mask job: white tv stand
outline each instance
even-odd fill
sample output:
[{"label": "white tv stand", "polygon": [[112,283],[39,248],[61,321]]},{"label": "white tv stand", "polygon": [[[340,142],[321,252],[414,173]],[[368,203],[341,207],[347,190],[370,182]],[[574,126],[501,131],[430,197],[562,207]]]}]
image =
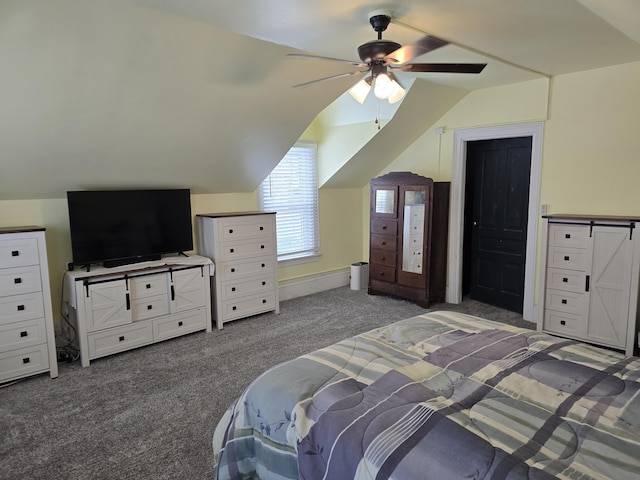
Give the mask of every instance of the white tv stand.
[{"label": "white tv stand", "polygon": [[213,274],[214,266],[209,258],[194,255],[166,257],[160,260],[111,268],[97,267],[88,272],[81,270],[65,272],[63,286],[63,311],[77,331],[77,342],[83,367],[89,366],[91,360],[201,330],[211,331],[210,279]]}]

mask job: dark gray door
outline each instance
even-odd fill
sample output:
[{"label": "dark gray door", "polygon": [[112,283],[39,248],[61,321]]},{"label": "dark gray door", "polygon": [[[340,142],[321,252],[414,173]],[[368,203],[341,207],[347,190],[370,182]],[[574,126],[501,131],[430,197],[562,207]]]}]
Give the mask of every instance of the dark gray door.
[{"label": "dark gray door", "polygon": [[475,141],[467,143],[467,168],[465,222],[465,281],[469,295],[473,299],[513,311],[522,313],[523,309],[530,171],[532,137]]}]

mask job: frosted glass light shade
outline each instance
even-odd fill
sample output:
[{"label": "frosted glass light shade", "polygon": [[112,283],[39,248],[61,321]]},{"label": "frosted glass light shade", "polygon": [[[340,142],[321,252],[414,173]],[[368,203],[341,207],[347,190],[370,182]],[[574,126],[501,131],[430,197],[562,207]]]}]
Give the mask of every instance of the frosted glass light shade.
[{"label": "frosted glass light shade", "polygon": [[387,99],[392,94],[394,89],[393,85],[394,81],[393,83],[387,74],[381,73],[376,76],[374,84],[374,95],[379,99]]},{"label": "frosted glass light shade", "polygon": [[371,88],[370,84],[364,79],[362,79],[352,87],[349,90],[349,92],[353,98],[361,104],[363,104]]},{"label": "frosted glass light shade", "polygon": [[388,98],[388,103],[393,104],[397,102],[403,98],[406,92],[404,88],[399,84],[395,81],[392,81],[392,82],[394,88],[392,93],[391,94]]}]

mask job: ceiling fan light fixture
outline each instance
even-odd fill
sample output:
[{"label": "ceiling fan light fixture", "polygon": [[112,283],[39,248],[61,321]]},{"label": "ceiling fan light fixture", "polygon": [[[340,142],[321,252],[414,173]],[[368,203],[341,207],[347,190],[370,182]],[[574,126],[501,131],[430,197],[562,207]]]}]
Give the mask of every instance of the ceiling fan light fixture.
[{"label": "ceiling fan light fixture", "polygon": [[394,88],[392,93],[388,98],[388,103],[393,104],[397,102],[403,98],[406,93],[406,91],[400,84],[393,80],[392,79],[392,83]]},{"label": "ceiling fan light fixture", "polygon": [[371,89],[371,81],[366,79],[362,79],[349,89],[350,95],[357,101],[361,104],[363,104],[368,94]]},{"label": "ceiling fan light fixture", "polygon": [[377,75],[374,81],[374,95],[379,99],[387,99],[393,94],[394,90],[394,83],[385,72]]}]

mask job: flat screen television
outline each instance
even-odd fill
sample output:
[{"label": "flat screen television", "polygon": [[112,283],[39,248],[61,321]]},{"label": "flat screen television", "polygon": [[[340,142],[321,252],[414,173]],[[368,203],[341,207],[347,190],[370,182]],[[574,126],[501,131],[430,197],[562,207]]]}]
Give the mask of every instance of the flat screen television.
[{"label": "flat screen television", "polygon": [[192,222],[189,189],[150,189],[139,190],[68,191],[67,195],[73,262],[74,266],[88,266],[101,263],[107,267],[158,259],[164,254],[179,253],[193,249]]}]

